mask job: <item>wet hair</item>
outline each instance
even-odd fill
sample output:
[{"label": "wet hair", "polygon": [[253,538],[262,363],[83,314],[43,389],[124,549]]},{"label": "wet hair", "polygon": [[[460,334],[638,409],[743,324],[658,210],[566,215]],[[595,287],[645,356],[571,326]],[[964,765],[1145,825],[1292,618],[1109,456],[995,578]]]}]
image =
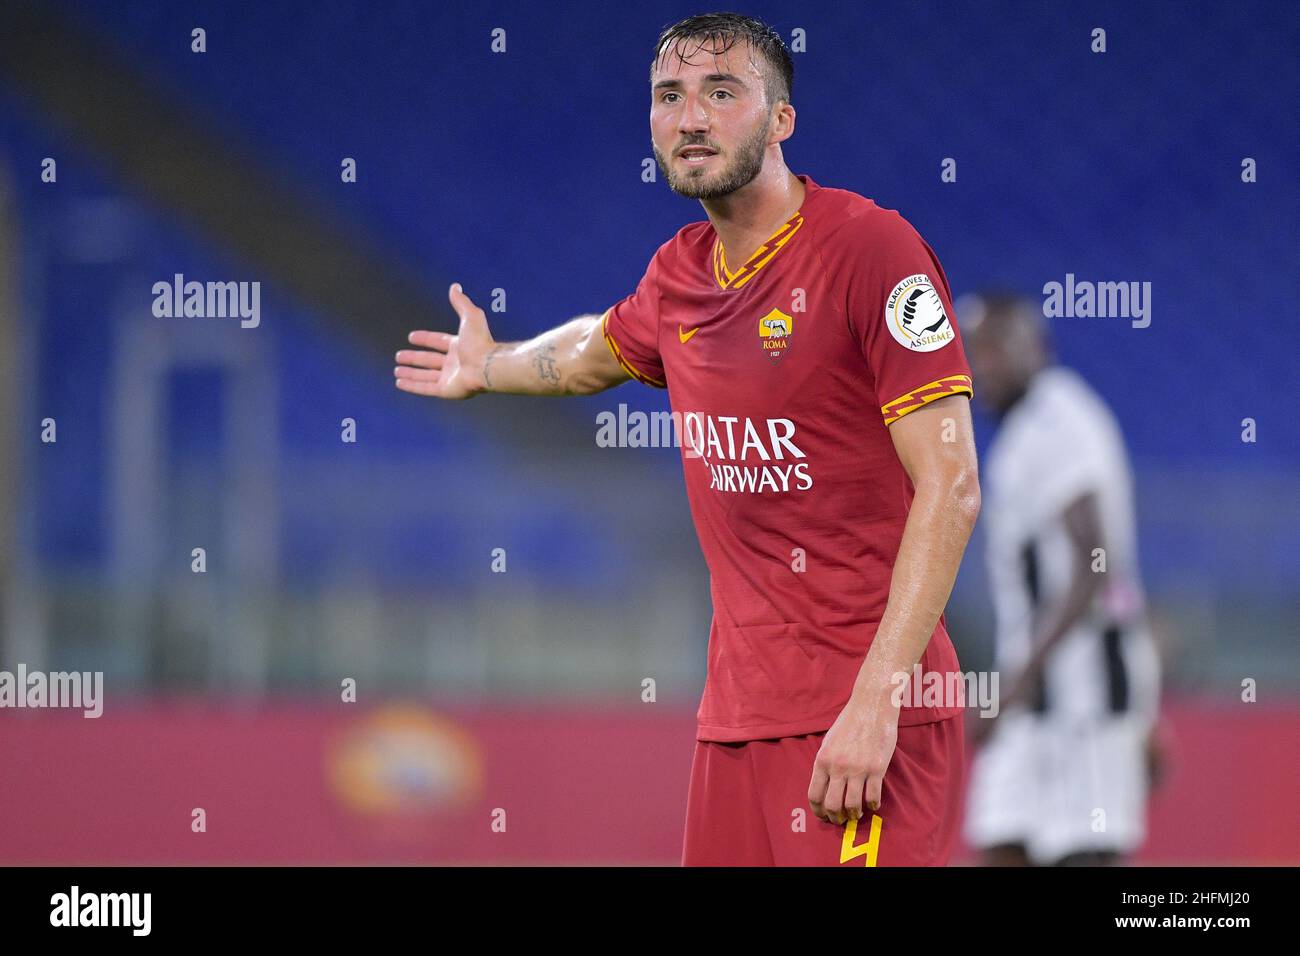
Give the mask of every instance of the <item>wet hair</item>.
[{"label": "wet hair", "polygon": [[790,102],[794,71],[791,53],[780,35],[771,27],[759,20],[734,13],[711,13],[689,17],[664,29],[655,45],[651,69],[651,77],[664,52],[676,50],[685,62],[702,48],[714,53],[725,53],[738,43],[747,43],[766,61],[767,69],[763,71],[765,94],[769,105],[781,101]]}]

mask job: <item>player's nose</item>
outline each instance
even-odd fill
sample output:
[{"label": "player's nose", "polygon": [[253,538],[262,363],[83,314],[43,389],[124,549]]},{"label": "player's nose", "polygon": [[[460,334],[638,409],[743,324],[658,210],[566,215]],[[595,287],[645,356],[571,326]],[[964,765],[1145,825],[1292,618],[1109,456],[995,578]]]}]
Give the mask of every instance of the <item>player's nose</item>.
[{"label": "player's nose", "polygon": [[710,124],[710,116],[705,99],[698,97],[689,97],[681,112],[679,122],[679,130],[683,133],[700,132],[708,129]]}]

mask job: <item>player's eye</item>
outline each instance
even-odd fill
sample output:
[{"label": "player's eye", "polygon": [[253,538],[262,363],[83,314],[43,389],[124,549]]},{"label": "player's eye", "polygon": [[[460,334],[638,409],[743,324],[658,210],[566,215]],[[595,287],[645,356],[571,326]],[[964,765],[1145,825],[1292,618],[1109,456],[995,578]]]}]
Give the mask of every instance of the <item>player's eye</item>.
[{"label": "player's eye", "polygon": [[669,102],[669,97],[675,97],[678,95],[675,93],[670,91],[664,93],[661,97],[661,102]]},{"label": "player's eye", "polygon": [[731,99],[732,95],[728,90],[719,89],[714,91],[714,95],[720,94]]}]

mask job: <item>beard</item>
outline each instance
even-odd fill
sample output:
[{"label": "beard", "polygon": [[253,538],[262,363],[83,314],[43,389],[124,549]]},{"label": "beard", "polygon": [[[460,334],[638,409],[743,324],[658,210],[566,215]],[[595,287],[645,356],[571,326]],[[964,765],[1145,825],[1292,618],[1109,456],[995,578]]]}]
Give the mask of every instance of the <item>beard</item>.
[{"label": "beard", "polygon": [[[719,169],[711,173],[701,169],[689,169],[681,173],[676,172],[657,147],[652,144],[655,159],[670,189],[684,198],[707,200],[720,198],[730,194],[750,183],[761,172],[771,123],[770,118],[735,150],[734,156]],[[719,151],[718,155],[725,159],[727,154]]]}]

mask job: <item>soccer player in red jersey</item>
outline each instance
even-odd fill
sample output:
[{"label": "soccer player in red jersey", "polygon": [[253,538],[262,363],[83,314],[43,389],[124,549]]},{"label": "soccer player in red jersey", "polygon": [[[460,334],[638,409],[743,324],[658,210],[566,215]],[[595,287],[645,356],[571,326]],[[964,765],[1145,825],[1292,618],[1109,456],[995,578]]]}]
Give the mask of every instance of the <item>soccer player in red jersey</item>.
[{"label": "soccer player in red jersey", "polygon": [[784,164],[781,145],[794,132],[791,56],[779,36],[763,23],[731,13],[690,17],[660,35],[652,68],[650,120],[655,156],[672,190],[700,201],[709,219],[687,225],[658,249],[634,293],[599,314],[584,315],[526,342],[496,343],[479,308],[453,283],[449,298],[460,319],[458,335],[418,330],[397,357],[396,385],[415,394],[462,400],[483,391],[529,394],[590,394],[631,379],[667,390],[681,429],[685,481],[693,520],[710,573],[714,612],[689,792],[683,858],[685,865],[943,865],[957,831],[963,760],[962,699],[916,690],[915,682],[959,687],[959,665],[941,615],[981,502],[969,407],[972,386],[943,270],[931,249],[901,216],[849,191],[820,186]]}]

